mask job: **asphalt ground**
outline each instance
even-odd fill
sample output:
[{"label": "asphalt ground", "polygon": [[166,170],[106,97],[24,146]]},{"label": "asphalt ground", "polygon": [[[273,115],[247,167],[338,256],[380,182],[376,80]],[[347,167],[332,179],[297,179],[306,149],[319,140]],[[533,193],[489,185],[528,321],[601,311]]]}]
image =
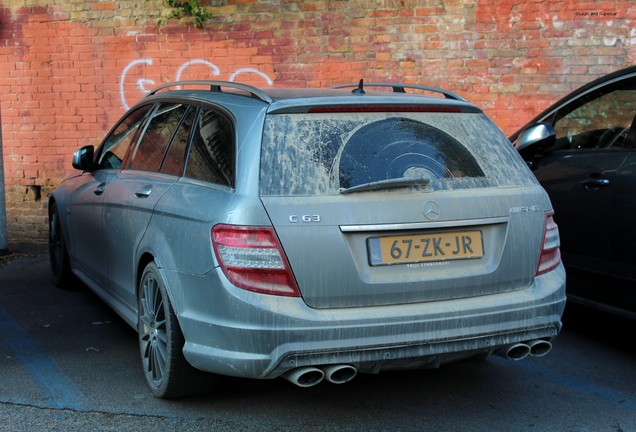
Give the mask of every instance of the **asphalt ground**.
[{"label": "asphalt ground", "polygon": [[136,334],[89,290],[66,291],[55,288],[50,280],[46,247],[42,245],[10,245],[10,254],[0,257],[0,431],[271,431],[490,431],[636,432],[636,326],[634,322],[567,306],[565,327],[548,356],[515,362],[496,357],[483,361],[462,362],[430,370],[361,375],[342,387],[326,383],[309,389],[300,389],[283,380],[255,380],[225,379],[215,391],[195,397],[167,401],[152,397],[141,373]]}]

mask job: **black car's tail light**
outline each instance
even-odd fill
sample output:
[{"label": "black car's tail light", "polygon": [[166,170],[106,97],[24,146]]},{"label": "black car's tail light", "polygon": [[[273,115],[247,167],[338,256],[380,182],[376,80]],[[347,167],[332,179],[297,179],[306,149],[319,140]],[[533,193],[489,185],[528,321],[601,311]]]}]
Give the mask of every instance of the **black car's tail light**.
[{"label": "black car's tail light", "polygon": [[225,225],[221,224],[214,227],[211,232],[212,242],[216,256],[223,272],[230,282],[236,286],[251,291],[275,295],[299,297],[300,293],[288,262],[277,237],[273,229],[269,227],[254,227]]}]

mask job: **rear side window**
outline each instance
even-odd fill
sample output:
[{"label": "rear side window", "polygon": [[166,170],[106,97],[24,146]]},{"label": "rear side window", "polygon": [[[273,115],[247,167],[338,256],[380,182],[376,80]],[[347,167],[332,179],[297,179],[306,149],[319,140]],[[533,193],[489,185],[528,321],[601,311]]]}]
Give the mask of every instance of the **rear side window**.
[{"label": "rear side window", "polygon": [[133,154],[129,168],[134,170],[155,171],[159,171],[165,153],[184,115],[188,109],[188,105],[168,103],[161,104],[153,114],[146,129]]},{"label": "rear side window", "polygon": [[187,146],[197,113],[197,109],[191,106],[186,115],[182,120],[174,136],[164,159],[160,172],[173,175],[180,176],[183,174],[184,163]]},{"label": "rear side window", "polygon": [[234,187],[235,155],[234,133],[231,121],[225,116],[213,110],[203,109],[195,127],[186,169],[186,176],[192,178],[231,187]]},{"label": "rear side window", "polygon": [[394,179],[422,177],[430,179],[429,189],[436,190],[528,184],[534,183],[532,176],[519,156],[506,138],[483,113],[329,113],[325,114],[274,114],[267,117],[265,122],[261,166],[261,194],[276,196],[311,195],[336,195],[340,190],[369,183]]}]

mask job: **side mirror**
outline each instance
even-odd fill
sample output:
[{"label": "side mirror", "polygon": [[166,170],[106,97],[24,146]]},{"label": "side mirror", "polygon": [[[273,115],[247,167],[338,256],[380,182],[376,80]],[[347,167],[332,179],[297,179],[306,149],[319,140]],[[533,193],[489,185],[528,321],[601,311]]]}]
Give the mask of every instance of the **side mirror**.
[{"label": "side mirror", "polygon": [[74,168],[83,171],[89,171],[93,168],[94,148],[91,144],[90,146],[85,146],[74,152],[73,156],[72,165]]},{"label": "side mirror", "polygon": [[554,145],[556,138],[556,134],[553,126],[549,123],[538,123],[521,132],[513,143],[516,148],[523,157],[532,156]]}]

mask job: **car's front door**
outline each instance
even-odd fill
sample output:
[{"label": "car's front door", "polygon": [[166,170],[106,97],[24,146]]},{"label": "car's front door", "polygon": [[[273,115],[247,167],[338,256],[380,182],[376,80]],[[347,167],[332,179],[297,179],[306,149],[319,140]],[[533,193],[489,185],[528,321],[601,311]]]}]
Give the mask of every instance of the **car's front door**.
[{"label": "car's front door", "polygon": [[618,177],[617,173],[626,157],[624,152],[585,150],[559,150],[545,157],[537,164],[535,175],[549,194],[555,208],[555,220],[559,227],[564,262],[569,265],[597,271],[605,271],[609,254],[609,235],[612,225],[610,207],[612,203]]},{"label": "car's front door", "polygon": [[[636,282],[636,142],[633,142],[634,147],[620,171],[616,189],[611,207],[609,217],[612,222],[610,230],[610,258],[612,262],[612,273]],[[632,311],[636,309],[636,295],[632,293],[630,297]],[[636,286],[632,283],[632,287]]]},{"label": "car's front door", "polygon": [[75,181],[82,181],[82,185],[76,188],[74,193],[70,200],[70,220],[71,258],[76,268],[103,287],[107,285],[108,261],[105,246],[105,237],[103,229],[103,207],[105,195],[120,171],[123,163],[129,150],[139,135],[139,130],[148,111],[152,105],[148,105],[133,111],[121,120],[109,134],[96,152],[93,169],[84,173]]},{"label": "car's front door", "polygon": [[560,229],[563,256],[566,265],[602,272],[610,271],[610,237],[616,230],[615,210],[613,206],[618,202],[616,196],[620,170],[632,152],[626,138],[636,111],[636,79],[632,78],[597,89],[577,98],[554,113],[552,122],[556,133],[556,142],[542,157],[537,159],[535,174],[549,194],[555,208],[555,219]]},{"label": "car's front door", "polygon": [[117,174],[118,170],[108,169],[99,169],[92,172],[86,172],[72,181],[77,184],[69,202],[69,217],[71,229],[69,231],[70,243],[69,252],[73,267],[92,280],[96,281],[100,284],[104,284],[107,277],[107,260],[103,253],[104,249],[95,245],[103,245],[102,221],[103,201],[105,188]]}]

